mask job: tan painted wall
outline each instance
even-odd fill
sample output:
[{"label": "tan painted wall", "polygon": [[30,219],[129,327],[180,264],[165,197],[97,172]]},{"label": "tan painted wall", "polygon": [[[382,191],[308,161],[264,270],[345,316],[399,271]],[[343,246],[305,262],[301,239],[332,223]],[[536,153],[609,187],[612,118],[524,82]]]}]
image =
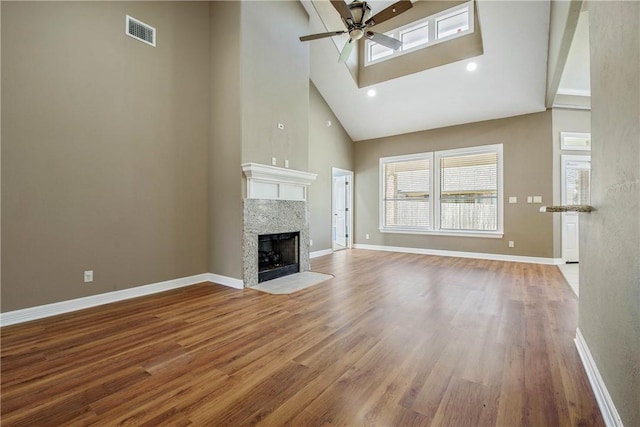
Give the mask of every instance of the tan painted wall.
[{"label": "tan painted wall", "polygon": [[640,426],[640,168],[640,33],[637,26],[640,21],[640,2],[589,2],[590,31],[592,112],[591,117],[592,145],[592,176],[591,199],[596,211],[582,217],[580,223],[580,289],[579,326],[624,425],[629,426]]},{"label": "tan painted wall", "polygon": [[[332,245],[332,167],[353,171],[354,153],[354,144],[313,83],[310,83],[309,149],[309,171],[318,175],[316,180],[309,188],[310,236],[313,241],[312,251],[331,249]],[[328,120],[332,122],[329,128],[326,124]]]},{"label": "tan painted wall", "polygon": [[241,75],[241,34],[239,30],[241,18],[241,2],[216,1],[211,3],[210,13],[211,31],[210,55],[211,61],[211,103],[208,192],[209,196],[209,272],[242,280],[242,232],[243,224],[242,187],[243,177],[241,167],[242,132]]},{"label": "tan painted wall", "polygon": [[[2,2],[2,308],[4,312],[207,272],[207,152],[209,109],[209,40],[208,3],[49,2]],[[126,13],[158,28],[156,49],[124,35]],[[94,270],[94,283],[83,283],[83,270]]]},{"label": "tan painted wall", "polygon": [[[210,233],[209,272],[238,279],[243,279],[242,251],[243,223],[242,200],[246,191],[246,184],[241,167],[241,163],[252,162],[270,165],[272,156],[277,158],[277,166],[284,167],[285,159],[289,160],[289,168],[306,171],[308,167],[309,62],[308,47],[290,35],[303,33],[308,25],[308,17],[300,2],[264,1],[217,1],[211,3],[211,147],[209,163]],[[285,130],[278,129],[278,123],[284,124]]]},{"label": "tan painted wall", "polygon": [[[526,204],[527,195],[541,195],[544,203],[550,202],[552,197],[552,137],[551,111],[510,118],[463,125],[359,142],[355,143],[355,191],[355,242],[363,244],[502,254],[552,258],[553,254],[552,215],[539,213],[540,204]],[[379,158],[389,156],[492,144],[503,143],[504,169],[504,235],[503,239],[379,233]],[[518,204],[506,204],[507,196],[518,196]],[[515,241],[515,248],[508,248],[507,240]],[[370,234],[370,240],[365,240],[366,233]]]},{"label": "tan painted wall", "polygon": [[[284,160],[289,159],[289,168],[306,171],[308,166],[309,110],[309,45],[299,41],[297,35],[308,32],[308,16],[302,5],[296,1],[243,1],[241,5],[242,33],[241,41],[242,115],[242,162],[253,162],[271,165],[272,156],[277,158],[277,166],[284,167]],[[278,129],[278,123],[284,124],[285,130]]]},{"label": "tan painted wall", "polygon": [[[590,152],[586,151],[561,150],[560,132],[581,132],[590,133],[590,126],[591,114],[590,110],[583,110],[561,109],[554,108],[552,111],[553,133],[553,180],[554,184],[553,203],[557,205],[561,204],[561,155],[590,155]],[[562,258],[562,214],[553,215],[554,233],[554,258]]]}]

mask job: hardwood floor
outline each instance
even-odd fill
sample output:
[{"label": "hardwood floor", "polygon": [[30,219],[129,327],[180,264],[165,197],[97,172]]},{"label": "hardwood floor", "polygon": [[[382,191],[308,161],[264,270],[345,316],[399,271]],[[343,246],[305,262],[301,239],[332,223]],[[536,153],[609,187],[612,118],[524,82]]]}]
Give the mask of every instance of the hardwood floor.
[{"label": "hardwood floor", "polygon": [[252,290],[237,290],[207,283],[42,320],[2,328],[1,412],[2,426],[122,425],[223,426],[259,425],[450,426],[604,426],[573,342],[577,321],[577,299],[557,268],[550,266],[356,250],[350,250],[312,260],[312,270],[336,275],[334,279],[290,295],[272,295]]}]

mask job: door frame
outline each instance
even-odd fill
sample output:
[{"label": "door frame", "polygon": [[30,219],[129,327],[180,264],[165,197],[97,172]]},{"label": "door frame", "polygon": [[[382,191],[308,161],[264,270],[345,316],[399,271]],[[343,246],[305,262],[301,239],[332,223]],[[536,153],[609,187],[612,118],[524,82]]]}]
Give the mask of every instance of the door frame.
[{"label": "door frame", "polygon": [[[560,177],[561,193],[561,204],[567,204],[566,183],[566,166],[568,162],[585,162],[589,163],[589,171],[591,168],[591,154],[582,154],[578,155],[574,154],[562,154],[560,163],[561,167]],[[563,262],[567,261],[566,252],[567,254],[567,237],[565,231],[565,222],[567,221],[566,214],[576,215],[576,220],[579,226],[579,216],[577,212],[562,212],[560,232],[561,230],[561,254]],[[579,245],[578,247],[578,260],[579,258]]]},{"label": "door frame", "polygon": [[346,240],[347,245],[346,248],[349,249],[353,247],[353,190],[354,172],[352,171],[335,167],[332,167],[331,182],[331,245],[332,251],[336,251],[335,241],[333,235],[335,204],[334,177],[344,176],[348,177],[348,188],[346,192],[348,196],[345,205],[346,209],[347,208],[345,221],[347,225],[347,234],[348,236]]}]

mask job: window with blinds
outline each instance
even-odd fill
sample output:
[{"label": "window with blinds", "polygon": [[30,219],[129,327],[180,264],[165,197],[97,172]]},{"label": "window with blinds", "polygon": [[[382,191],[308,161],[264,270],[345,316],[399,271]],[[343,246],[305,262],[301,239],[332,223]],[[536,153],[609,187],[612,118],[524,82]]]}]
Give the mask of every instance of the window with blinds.
[{"label": "window with blinds", "polygon": [[496,150],[472,154],[444,155],[439,156],[440,182],[440,228],[446,230],[479,230],[498,231],[497,207],[498,203],[498,154]]},{"label": "window with blinds", "polygon": [[502,232],[502,144],[476,147],[410,155],[380,158],[381,193],[380,230],[387,232],[450,234],[498,237]]},{"label": "window with blinds", "polygon": [[415,227],[426,228],[430,227],[430,203],[429,199],[430,191],[430,158],[425,157],[408,160],[390,160],[383,163],[384,191],[383,203],[384,219],[384,227]]}]

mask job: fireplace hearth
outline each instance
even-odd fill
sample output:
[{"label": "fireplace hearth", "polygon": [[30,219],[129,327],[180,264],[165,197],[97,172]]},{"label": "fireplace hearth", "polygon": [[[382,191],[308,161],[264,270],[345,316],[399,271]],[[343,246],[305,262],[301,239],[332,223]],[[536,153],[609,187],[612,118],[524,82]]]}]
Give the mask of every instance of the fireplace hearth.
[{"label": "fireplace hearth", "polygon": [[299,232],[291,232],[289,233],[281,233],[262,235],[258,235],[258,283],[296,273],[300,271],[299,256]]}]

